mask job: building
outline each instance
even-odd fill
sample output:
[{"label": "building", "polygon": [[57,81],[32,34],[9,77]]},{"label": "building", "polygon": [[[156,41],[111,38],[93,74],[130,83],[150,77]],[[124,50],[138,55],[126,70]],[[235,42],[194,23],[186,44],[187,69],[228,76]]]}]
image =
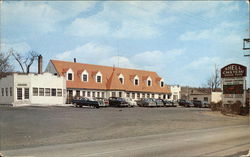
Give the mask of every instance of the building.
[{"label": "building", "polygon": [[50,60],[47,67],[45,71],[56,75],[65,77],[67,81],[67,88],[68,102],[75,97],[101,97],[105,98],[112,97],[129,97],[133,99],[148,98],[161,98],[166,99],[170,91],[164,83],[164,79],[159,76],[156,72],[140,70],[114,67],[96,65],[79,63],[74,62],[70,62],[55,60]]},{"label": "building", "polygon": [[66,81],[64,77],[56,76],[49,73],[37,74],[28,74],[18,73],[14,73],[12,74],[7,76],[0,79],[0,91],[1,89],[0,98],[0,104],[9,104],[14,106],[29,105],[58,105],[65,104],[66,98]]},{"label": "building", "polygon": [[211,102],[216,103],[220,102],[221,100],[222,102],[222,92],[212,92],[211,98]]},{"label": "building", "polygon": [[191,89],[189,96],[189,100],[199,100],[205,103],[209,103],[210,105],[211,101],[211,92],[209,90],[201,88],[197,88],[199,89]]},{"label": "building", "polygon": [[171,93],[170,100],[172,101],[176,101],[181,98],[181,87],[178,85],[171,85],[170,87]]}]

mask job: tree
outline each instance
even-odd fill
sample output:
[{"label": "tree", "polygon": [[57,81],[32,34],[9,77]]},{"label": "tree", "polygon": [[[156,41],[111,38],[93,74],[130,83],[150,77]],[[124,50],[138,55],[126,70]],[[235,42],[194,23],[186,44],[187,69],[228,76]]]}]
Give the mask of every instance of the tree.
[{"label": "tree", "polygon": [[220,79],[220,72],[217,66],[215,65],[214,71],[211,77],[209,78],[208,79],[206,85],[207,87],[211,89],[212,92],[213,90],[213,92],[220,87],[221,80]]},{"label": "tree", "polygon": [[38,53],[34,51],[30,51],[27,53],[23,55],[17,52],[14,52],[14,50],[11,50],[11,53],[14,58],[18,63],[20,65],[20,69],[21,68],[23,73],[28,73],[26,74],[30,73],[30,68],[31,66],[34,62],[35,61],[38,59]]},{"label": "tree", "polygon": [[10,59],[11,53],[6,53],[0,52],[0,73],[4,73],[13,71],[13,68],[11,64],[10,63]]}]

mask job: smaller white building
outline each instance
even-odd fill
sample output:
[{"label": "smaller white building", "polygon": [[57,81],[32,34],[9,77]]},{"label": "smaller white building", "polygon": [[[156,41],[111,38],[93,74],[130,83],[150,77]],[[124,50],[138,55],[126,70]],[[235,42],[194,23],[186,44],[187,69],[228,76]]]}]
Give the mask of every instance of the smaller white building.
[{"label": "smaller white building", "polygon": [[180,91],[181,93],[181,87],[178,85],[171,85],[170,87],[171,93],[170,100],[175,101],[176,101],[181,98]]},{"label": "smaller white building", "polygon": [[211,102],[215,103],[219,103],[217,102],[222,101],[222,92],[212,92],[211,101]]},{"label": "smaller white building", "polygon": [[1,79],[0,80],[0,104],[9,104],[14,106],[33,105],[46,105],[44,106],[53,105],[60,105],[65,104],[66,100],[66,81],[64,77],[56,76],[50,73],[36,74],[27,74],[13,73],[12,75],[8,75],[8,76]]}]

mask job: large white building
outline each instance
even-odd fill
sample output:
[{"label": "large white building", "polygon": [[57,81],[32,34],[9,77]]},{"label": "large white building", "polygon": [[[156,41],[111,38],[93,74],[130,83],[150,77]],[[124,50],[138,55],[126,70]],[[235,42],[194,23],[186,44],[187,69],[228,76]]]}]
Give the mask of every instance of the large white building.
[{"label": "large white building", "polygon": [[0,79],[0,91],[1,89],[0,98],[0,104],[9,104],[14,106],[31,105],[58,105],[65,104],[66,98],[66,81],[64,77],[56,76],[50,73],[36,74],[26,74],[14,73],[12,74]]},{"label": "large white building", "polygon": [[175,101],[176,101],[181,98],[181,93],[180,95],[181,89],[182,88],[178,85],[170,85],[171,94],[170,99],[170,100]]}]

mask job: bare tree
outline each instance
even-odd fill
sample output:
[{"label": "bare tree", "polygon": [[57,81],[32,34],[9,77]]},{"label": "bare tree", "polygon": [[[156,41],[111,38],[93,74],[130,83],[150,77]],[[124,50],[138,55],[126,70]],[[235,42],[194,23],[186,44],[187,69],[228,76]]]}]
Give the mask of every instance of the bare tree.
[{"label": "bare tree", "polygon": [[21,68],[23,73],[30,73],[30,68],[31,66],[34,62],[35,61],[38,59],[38,53],[34,51],[30,51],[27,53],[23,55],[17,52],[14,52],[12,49],[12,53],[11,53],[14,58],[18,63],[20,65],[20,69]]},{"label": "bare tree", "polygon": [[11,54],[9,53],[0,52],[0,73],[10,72],[13,71],[13,67],[10,63],[10,58]]},{"label": "bare tree", "polygon": [[212,90],[210,91],[214,91],[213,92],[220,87],[221,80],[220,79],[220,72],[217,66],[215,65],[214,71],[211,77],[209,78],[208,79],[206,85],[208,87]]}]

